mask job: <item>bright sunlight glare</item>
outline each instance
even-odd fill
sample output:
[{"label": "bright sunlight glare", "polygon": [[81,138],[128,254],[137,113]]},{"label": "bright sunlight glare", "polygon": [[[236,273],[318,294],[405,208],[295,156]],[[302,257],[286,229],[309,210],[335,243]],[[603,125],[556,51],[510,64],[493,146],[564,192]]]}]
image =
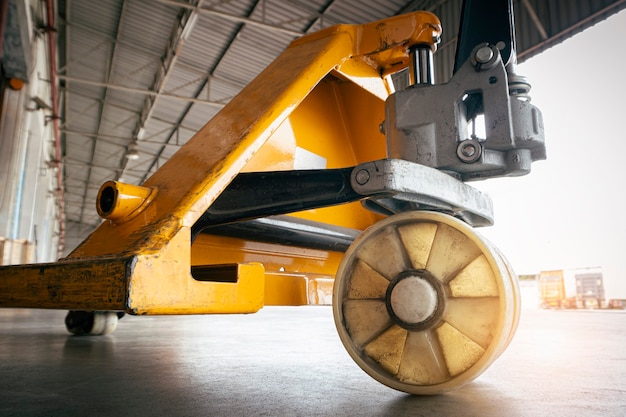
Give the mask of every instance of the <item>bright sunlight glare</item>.
[{"label": "bright sunlight glare", "polygon": [[626,174],[624,161],[626,154],[624,125],[626,88],[624,73],[626,66],[626,11],[622,11],[558,45],[543,52],[518,66],[518,73],[527,77],[532,86],[531,100],[543,113],[548,160],[534,163],[532,173],[526,177],[497,179],[471,183],[490,195],[494,201],[495,226],[482,229],[481,233],[496,244],[510,261],[518,274],[535,274],[542,270],[602,266],[607,298],[626,298]]}]

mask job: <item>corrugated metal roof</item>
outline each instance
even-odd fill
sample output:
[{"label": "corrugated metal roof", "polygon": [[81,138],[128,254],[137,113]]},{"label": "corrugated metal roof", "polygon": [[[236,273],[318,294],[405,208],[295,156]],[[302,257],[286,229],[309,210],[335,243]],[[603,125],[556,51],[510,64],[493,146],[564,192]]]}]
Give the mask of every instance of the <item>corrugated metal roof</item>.
[{"label": "corrugated metal roof", "polygon": [[[62,126],[67,220],[84,233],[101,221],[93,208],[99,185],[106,180],[123,178],[126,182],[139,183],[160,166],[225,104],[281,53],[296,36],[339,23],[364,23],[400,13],[421,9],[433,11],[442,20],[444,30],[440,47],[436,55],[437,79],[441,83],[449,78],[453,67],[461,0],[215,0],[58,0],[60,77],[62,84]],[[593,0],[517,0],[515,6],[519,57],[525,59],[625,7],[626,1]],[[125,158],[126,153],[136,140],[139,157],[136,161]]]}]

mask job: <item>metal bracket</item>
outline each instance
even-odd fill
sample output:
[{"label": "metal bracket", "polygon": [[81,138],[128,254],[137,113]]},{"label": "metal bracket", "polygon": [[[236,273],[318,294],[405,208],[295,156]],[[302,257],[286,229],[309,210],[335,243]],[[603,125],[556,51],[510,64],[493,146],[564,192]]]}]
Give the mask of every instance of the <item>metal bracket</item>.
[{"label": "metal bracket", "polygon": [[386,159],[362,164],[354,168],[352,172],[352,186],[357,193],[369,197],[364,203],[366,207],[389,214],[418,209],[445,212],[463,220],[472,226],[487,226],[493,224],[493,206],[490,197],[475,188],[460,181],[438,170],[404,160],[394,159]]},{"label": "metal bracket", "polygon": [[[509,78],[497,48],[484,44],[476,48],[472,59],[468,60],[447,84],[433,85],[417,85],[391,95],[387,101],[385,126],[388,142],[388,155],[393,158],[403,159],[449,172],[464,181],[491,177],[524,175],[530,172],[532,161],[545,159],[545,148],[541,112],[531,104],[527,92],[531,87],[519,77]],[[484,115],[484,137],[477,136],[471,129],[478,121],[477,115]]]},{"label": "metal bracket", "polygon": [[[416,81],[409,88],[392,94],[386,101],[386,119],[383,126],[386,133],[389,157],[407,160],[444,171],[464,181],[501,176],[520,176],[530,172],[532,162],[546,158],[543,123],[540,111],[530,103],[529,91],[531,87],[525,78],[515,74],[515,41],[512,0],[490,0],[472,1],[466,0],[464,4],[453,78],[448,83],[435,85],[429,82],[419,82],[419,77],[413,76]],[[417,61],[413,68],[428,66],[429,56],[413,55]]]}]

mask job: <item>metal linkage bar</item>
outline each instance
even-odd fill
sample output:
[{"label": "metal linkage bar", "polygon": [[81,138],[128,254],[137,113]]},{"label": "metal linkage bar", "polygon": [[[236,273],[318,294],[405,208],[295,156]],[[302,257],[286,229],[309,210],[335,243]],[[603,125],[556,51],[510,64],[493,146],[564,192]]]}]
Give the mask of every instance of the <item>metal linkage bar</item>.
[{"label": "metal linkage bar", "polygon": [[274,215],[283,214],[315,208],[325,207],[358,200],[363,197],[354,191],[350,185],[350,176],[353,168],[314,170],[280,171],[255,173],[243,173],[239,174],[200,218],[192,228],[192,240],[204,229],[213,226]]},{"label": "metal linkage bar", "polygon": [[[319,170],[281,171],[239,174],[200,218],[192,228],[192,240],[202,231],[240,237],[254,235],[261,230],[263,235],[276,237],[276,233],[268,233],[275,227],[280,238],[314,247],[344,247],[351,237],[344,233],[321,240],[310,228],[294,221],[280,221],[250,222],[237,226],[223,227],[228,224],[315,208],[326,207],[361,200],[367,208],[385,215],[418,209],[445,212],[460,218],[473,226],[493,225],[493,210],[490,198],[478,190],[438,170],[403,160],[386,159],[366,163],[350,168]],[[332,232],[328,226],[316,225],[317,229],[321,228],[328,232]]]}]

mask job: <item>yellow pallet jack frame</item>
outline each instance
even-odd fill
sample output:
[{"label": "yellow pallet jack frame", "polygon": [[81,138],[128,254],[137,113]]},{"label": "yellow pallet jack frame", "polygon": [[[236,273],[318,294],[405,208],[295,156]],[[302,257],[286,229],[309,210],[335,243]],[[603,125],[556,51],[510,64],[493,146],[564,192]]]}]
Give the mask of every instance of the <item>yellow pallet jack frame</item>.
[{"label": "yellow pallet jack frame", "polygon": [[[154,314],[241,313],[255,312],[266,304],[302,304],[324,301],[343,253],[336,251],[307,249],[202,234],[191,244],[191,227],[240,172],[293,169],[299,151],[325,162],[325,168],[340,168],[386,157],[385,136],[378,130],[385,117],[384,101],[393,90],[389,75],[409,66],[408,48],[413,45],[426,45],[434,51],[441,32],[440,20],[429,12],[416,12],[362,25],[338,25],[295,40],[284,52],[140,187],[111,181],[103,186],[98,197],[98,210],[105,221],[68,256],[54,263],[0,267],[0,306],[84,310],[124,311],[136,315]],[[296,217],[362,231],[382,218],[355,203],[297,213]]]}]

